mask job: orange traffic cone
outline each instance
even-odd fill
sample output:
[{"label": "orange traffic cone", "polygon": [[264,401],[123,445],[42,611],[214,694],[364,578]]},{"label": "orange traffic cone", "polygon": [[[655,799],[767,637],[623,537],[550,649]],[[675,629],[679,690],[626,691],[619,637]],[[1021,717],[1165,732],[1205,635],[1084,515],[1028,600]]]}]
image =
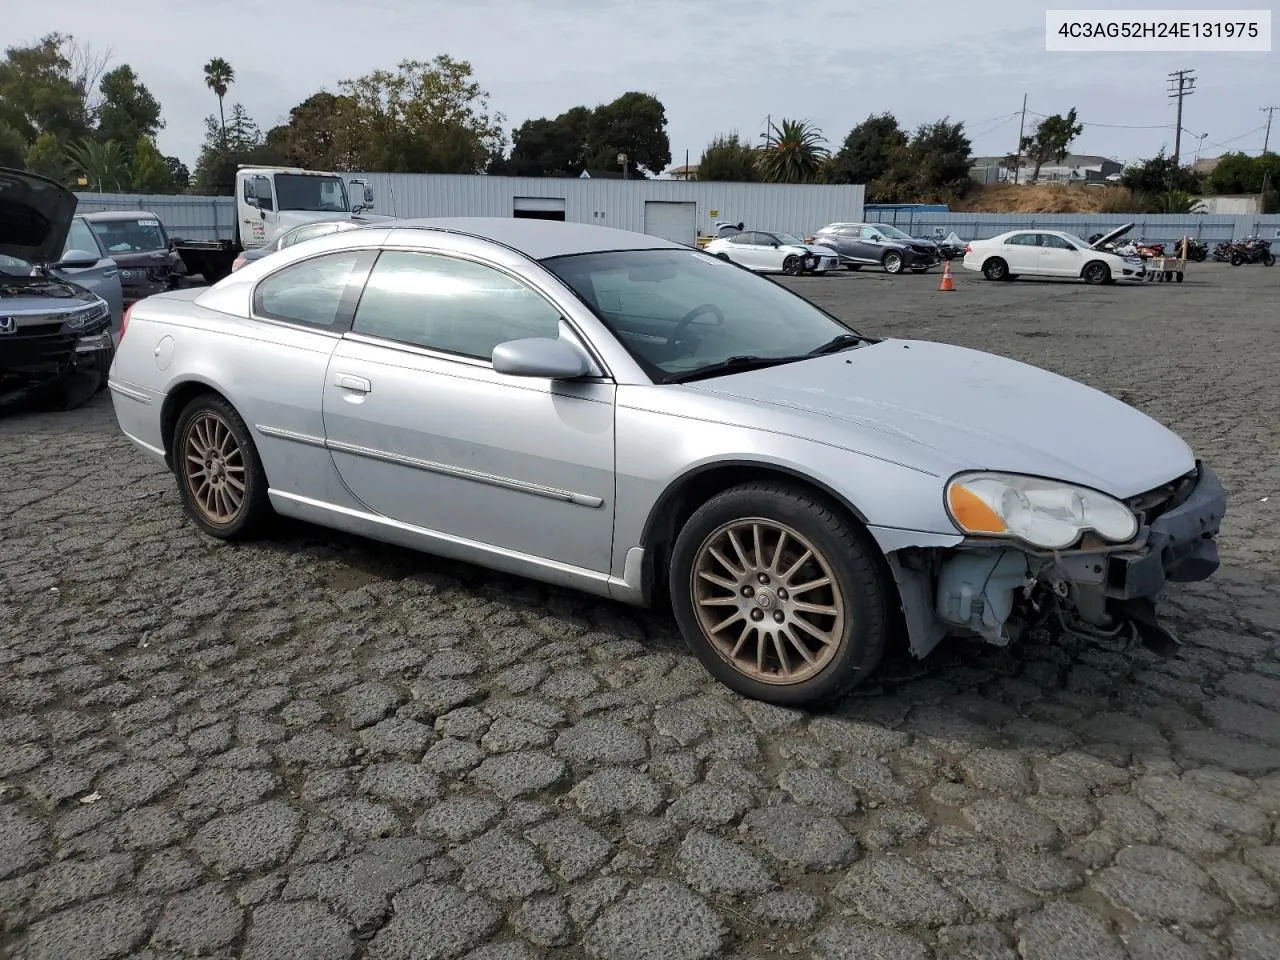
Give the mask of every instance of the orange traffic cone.
[{"label": "orange traffic cone", "polygon": [[944,272],[940,284],[939,291],[944,292],[954,292],[955,290],[951,270],[951,260],[945,260]]}]

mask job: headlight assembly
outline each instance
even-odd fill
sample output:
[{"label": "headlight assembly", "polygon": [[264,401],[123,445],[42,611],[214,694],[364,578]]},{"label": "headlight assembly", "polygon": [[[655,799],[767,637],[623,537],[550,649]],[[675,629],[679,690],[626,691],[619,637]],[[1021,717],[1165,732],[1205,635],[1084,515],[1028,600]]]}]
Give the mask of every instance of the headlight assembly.
[{"label": "headlight assembly", "polygon": [[958,529],[969,535],[1015,539],[1045,550],[1059,550],[1071,547],[1085,532],[1093,531],[1109,542],[1122,543],[1132,540],[1138,531],[1138,521],[1132,511],[1120,501],[1099,492],[1067,483],[1019,475],[981,472],[957,475],[947,484],[945,500],[949,515]]}]

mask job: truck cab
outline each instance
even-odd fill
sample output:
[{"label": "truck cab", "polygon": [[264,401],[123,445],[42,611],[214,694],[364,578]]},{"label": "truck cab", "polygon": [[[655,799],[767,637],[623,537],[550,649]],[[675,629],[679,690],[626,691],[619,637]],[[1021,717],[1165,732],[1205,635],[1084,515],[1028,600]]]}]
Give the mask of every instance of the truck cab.
[{"label": "truck cab", "polygon": [[243,250],[258,249],[269,242],[281,231],[318,220],[331,219],[335,213],[358,214],[373,208],[373,191],[366,180],[357,178],[347,182],[339,174],[280,167],[242,167],[236,173],[237,238]]}]

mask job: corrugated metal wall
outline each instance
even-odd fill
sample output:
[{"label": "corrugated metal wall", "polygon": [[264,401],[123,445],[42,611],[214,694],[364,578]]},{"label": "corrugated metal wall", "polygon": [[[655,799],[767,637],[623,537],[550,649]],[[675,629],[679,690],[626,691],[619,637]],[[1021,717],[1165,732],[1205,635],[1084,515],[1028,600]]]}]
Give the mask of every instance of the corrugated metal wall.
[{"label": "corrugated metal wall", "polygon": [[716,220],[741,221],[749,227],[801,234],[811,233],[828,222],[862,219],[864,192],[863,186],[775,185],[654,180],[594,180],[454,175],[356,174],[367,178],[375,192],[375,212],[402,217],[469,216],[511,216],[514,196],[563,198],[567,220],[644,232],[644,201],[696,202],[698,230],[713,234]]},{"label": "corrugated metal wall", "polygon": [[77,193],[77,212],[84,213],[111,210],[144,210],[154,213],[164,224],[169,234],[176,238],[200,240],[226,239],[231,237],[235,214],[233,197],[177,195],[156,195]]},{"label": "corrugated metal wall", "polygon": [[[413,217],[470,215],[511,216],[514,196],[563,197],[567,219],[643,231],[643,199],[697,202],[699,229],[710,233],[715,225],[709,211],[718,210],[719,218],[803,235],[830,221],[863,219],[863,187],[786,186],[668,181],[570,180],[564,179],[366,174],[375,190],[376,213]],[[1187,235],[1213,242],[1257,235],[1280,240],[1280,215],[1130,215],[946,213],[879,208],[876,218],[915,235],[956,232],[962,239],[983,239],[1011,230],[1037,227],[1068,230],[1085,237],[1134,221],[1131,236],[1164,242]],[[230,238],[235,215],[232,197],[172,196],[78,193],[78,211],[146,209],[160,217],[172,236],[193,239]]]},{"label": "corrugated metal wall", "polygon": [[1106,232],[1130,222],[1136,224],[1128,235],[1135,239],[1142,237],[1154,241],[1168,241],[1188,235],[1211,243],[1257,235],[1280,239],[1280,216],[1087,214],[1053,214],[937,213],[887,210],[879,219],[915,236],[932,236],[939,230],[944,236],[954,232],[966,240],[989,238],[1011,230],[1041,228],[1073,232],[1086,239],[1095,233]]}]

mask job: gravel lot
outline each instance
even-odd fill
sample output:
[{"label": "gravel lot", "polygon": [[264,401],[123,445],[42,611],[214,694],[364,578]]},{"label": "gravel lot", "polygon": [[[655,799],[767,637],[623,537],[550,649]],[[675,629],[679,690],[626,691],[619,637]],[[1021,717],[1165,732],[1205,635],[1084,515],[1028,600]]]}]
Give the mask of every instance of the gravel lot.
[{"label": "gravel lot", "polygon": [[1202,265],[1183,284],[1098,289],[1048,281],[993,285],[960,270],[955,294],[937,293],[937,274],[891,278],[875,272],[788,281],[866,332],[942,339],[1012,355],[1100,386],[1179,429],[1217,468],[1232,493],[1220,574],[1209,584],[1176,591],[1166,607],[1186,646],[1174,660],[1060,644],[989,650],[954,643],[921,665],[901,658],[841,707],[817,716],[743,702],[711,682],[679,643],[667,618],[309,528],[287,526],[272,543],[222,546],[182,522],[171,478],[143,464],[117,432],[107,399],[72,414],[0,418],[0,954],[24,958],[239,956],[259,960],[371,958],[673,960],[700,958],[1052,958],[1056,960],[1273,960],[1280,955],[1280,601],[1275,513],[1280,501],[1280,394],[1275,383],[1280,271]]}]

